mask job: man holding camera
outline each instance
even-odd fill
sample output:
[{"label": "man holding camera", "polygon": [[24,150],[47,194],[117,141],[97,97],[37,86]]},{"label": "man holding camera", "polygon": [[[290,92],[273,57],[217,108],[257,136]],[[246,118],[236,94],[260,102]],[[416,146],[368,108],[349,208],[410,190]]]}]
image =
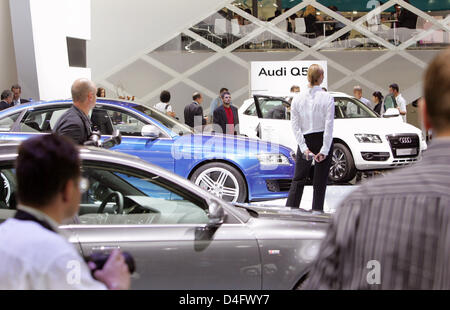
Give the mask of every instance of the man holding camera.
[{"label": "man holding camera", "polygon": [[91,270],[97,269],[94,263],[86,264],[74,247],[63,236],[58,228],[65,220],[73,218],[78,212],[82,192],[88,189],[87,181],[81,177],[79,152],[74,144],[67,138],[52,134],[32,138],[22,143],[19,149],[16,165],[17,193],[19,204],[16,216],[0,225],[0,255],[1,259],[0,270],[0,290],[9,289],[59,289],[128,289],[130,285],[130,273],[121,252],[117,250],[112,253],[101,270],[94,271],[95,280],[91,275]]},{"label": "man holding camera", "polygon": [[58,134],[69,137],[78,145],[82,145],[87,141],[88,141],[92,134],[92,124],[89,118],[90,113],[96,105],[96,87],[94,83],[87,79],[78,79],[73,84],[71,90],[73,102],[73,106],[60,117],[52,131]]}]

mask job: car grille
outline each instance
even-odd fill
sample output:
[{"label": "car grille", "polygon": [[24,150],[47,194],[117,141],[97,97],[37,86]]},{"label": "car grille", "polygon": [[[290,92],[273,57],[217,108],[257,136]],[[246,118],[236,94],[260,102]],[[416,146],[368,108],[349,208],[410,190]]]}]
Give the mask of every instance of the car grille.
[{"label": "car grille", "polygon": [[394,163],[389,166],[391,167],[403,167],[411,165],[419,161],[418,160],[417,158],[409,158],[411,159],[395,160],[392,162]]},{"label": "car grille", "polygon": [[266,180],[267,189],[271,192],[287,192],[289,191],[292,180],[290,179],[280,179],[276,180]]},{"label": "car grille", "polygon": [[419,156],[420,150],[420,140],[418,134],[400,134],[398,135],[390,135],[386,137],[390,144],[391,148],[394,158],[415,158]]}]

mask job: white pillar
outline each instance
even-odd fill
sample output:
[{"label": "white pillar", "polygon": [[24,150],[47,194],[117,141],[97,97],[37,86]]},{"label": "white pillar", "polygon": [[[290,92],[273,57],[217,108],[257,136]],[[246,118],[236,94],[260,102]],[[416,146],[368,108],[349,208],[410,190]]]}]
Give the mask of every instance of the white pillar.
[{"label": "white pillar", "polygon": [[81,77],[91,78],[91,71],[87,68],[77,68],[69,67],[67,37],[90,40],[90,0],[10,0],[11,17],[13,32],[19,83],[23,85],[23,92],[28,94],[35,100],[49,100],[70,98],[70,87],[74,80]]}]

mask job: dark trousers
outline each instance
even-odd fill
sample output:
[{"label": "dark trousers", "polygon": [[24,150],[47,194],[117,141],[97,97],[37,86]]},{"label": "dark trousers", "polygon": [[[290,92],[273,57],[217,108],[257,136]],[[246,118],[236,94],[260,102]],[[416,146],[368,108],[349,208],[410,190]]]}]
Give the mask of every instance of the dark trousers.
[{"label": "dark trousers", "polygon": [[[304,154],[302,154],[300,148],[298,148],[297,153],[295,171],[286,205],[288,207],[299,208],[302,197],[305,184],[309,175],[312,163],[312,159],[311,155],[308,162],[305,158]],[[328,155],[325,160],[320,163],[315,163],[314,168],[314,174],[313,187],[314,191],[313,198],[313,203],[312,210],[323,211],[327,182],[332,159],[333,144],[332,144]],[[311,152],[317,155],[322,147],[323,143],[323,132],[304,135],[306,144]]]}]

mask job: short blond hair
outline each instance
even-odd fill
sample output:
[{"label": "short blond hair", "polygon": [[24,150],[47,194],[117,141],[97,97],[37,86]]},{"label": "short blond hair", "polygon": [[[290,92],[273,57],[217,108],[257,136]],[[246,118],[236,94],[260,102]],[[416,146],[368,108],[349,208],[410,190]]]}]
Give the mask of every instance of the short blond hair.
[{"label": "short blond hair", "polygon": [[313,14],[311,15],[316,15],[316,8],[311,5],[308,5],[305,10],[304,16],[306,17],[307,16]]},{"label": "short blond hair", "polygon": [[309,67],[307,75],[308,80],[311,86],[315,86],[318,82],[321,77],[324,73],[324,72],[323,68],[319,65],[318,64],[314,64]]}]

